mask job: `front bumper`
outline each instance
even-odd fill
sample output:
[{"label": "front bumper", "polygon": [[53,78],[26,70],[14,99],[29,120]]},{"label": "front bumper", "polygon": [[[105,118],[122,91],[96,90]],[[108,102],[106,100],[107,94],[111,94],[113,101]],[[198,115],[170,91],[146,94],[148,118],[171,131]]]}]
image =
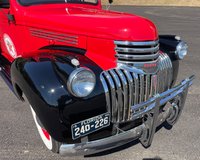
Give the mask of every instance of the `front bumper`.
[{"label": "front bumper", "polygon": [[[160,94],[158,94],[151,98],[147,101],[137,105],[132,106],[133,113],[132,114],[132,120],[140,118],[144,118],[144,122],[143,124],[128,131],[122,131],[118,134],[110,137],[94,141],[78,143],[76,144],[62,144],[60,147],[60,154],[64,156],[77,155],[87,155],[96,153],[117,147],[123,145],[138,138],[144,147],[149,147],[151,144],[157,127],[161,125],[163,122],[167,121],[170,125],[174,125],[176,123],[180,116],[185,103],[186,97],[188,92],[188,88],[191,86],[195,76],[191,76],[191,77],[184,80],[180,84],[175,87],[164,92]],[[160,111],[160,107],[166,104],[168,101],[171,105],[164,110]]]}]

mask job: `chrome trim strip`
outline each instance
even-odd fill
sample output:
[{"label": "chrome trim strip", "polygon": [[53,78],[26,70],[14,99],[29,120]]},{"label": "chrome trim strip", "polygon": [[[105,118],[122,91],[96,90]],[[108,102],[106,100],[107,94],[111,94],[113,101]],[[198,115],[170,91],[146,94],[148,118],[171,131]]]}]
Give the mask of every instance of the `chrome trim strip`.
[{"label": "chrome trim strip", "polygon": [[139,99],[139,103],[143,102],[144,100],[144,75],[139,75],[140,81],[140,85],[139,86],[140,90]]},{"label": "chrome trim strip", "polygon": [[36,29],[34,28],[30,28],[30,33],[34,36],[40,38],[44,38],[50,40],[54,40],[59,42],[68,43],[73,45],[77,45],[78,43],[78,36],[75,36],[63,33],[63,34],[50,31]]},{"label": "chrome trim strip", "polygon": [[45,34],[50,35],[56,35],[62,37],[67,37],[71,38],[76,39],[79,37],[77,36],[64,33],[63,34],[51,31],[44,30],[35,28],[30,28],[31,33],[32,32]]},{"label": "chrome trim strip", "polygon": [[159,45],[155,46],[157,47],[147,48],[130,48],[116,47],[115,50],[116,52],[131,53],[151,53],[158,52],[159,48]]},{"label": "chrome trim strip", "polygon": [[138,42],[123,41],[114,41],[114,44],[117,45],[133,46],[154,46],[158,44],[159,42],[159,40],[155,40],[157,41],[152,41]]},{"label": "chrome trim strip", "polygon": [[74,45],[78,43],[77,41],[71,40],[58,39],[58,38],[46,36],[44,35],[40,35],[32,34],[33,36],[41,38],[45,38],[49,40],[53,40],[61,42],[69,43],[74,44]]},{"label": "chrome trim strip", "polygon": [[133,55],[119,54],[121,53],[116,54],[116,57],[120,59],[129,60],[154,60],[158,58],[159,57],[159,53],[157,52],[156,54],[146,55],[141,55],[143,54],[139,55]]},{"label": "chrome trim strip", "polygon": [[111,107],[110,96],[108,87],[106,83],[105,79],[101,73],[100,77],[104,90],[106,98],[106,103],[107,101],[106,105],[107,103],[107,110],[110,114],[111,112]]},{"label": "chrome trim strip", "polygon": [[170,59],[166,53],[160,53],[159,67],[158,76],[159,76],[158,80],[159,80],[158,84],[159,84],[158,86],[159,92],[162,92],[168,89],[169,89],[170,86],[172,81],[173,76],[172,63]]},{"label": "chrome trim strip", "polygon": [[129,96],[128,109],[126,115],[127,113],[127,118],[124,120],[129,120],[130,119],[130,115],[131,111],[130,108],[133,104],[134,103],[132,94],[134,93],[133,90],[133,79],[130,73],[131,72],[129,72],[126,70],[124,70],[124,72],[128,81],[128,86],[129,90],[128,94]]},{"label": "chrome trim strip", "polygon": [[77,37],[75,38],[69,37],[66,35],[60,36],[62,35],[51,34],[39,32],[32,31],[31,33],[37,36],[37,35],[41,35],[42,36],[55,38],[59,39],[68,40],[77,41],[78,38]]},{"label": "chrome trim strip", "polygon": [[118,77],[117,73],[113,70],[111,70],[109,71],[112,76],[112,77],[114,80],[116,85],[117,99],[117,104],[116,108],[118,113],[117,118],[117,122],[119,122],[122,120],[120,119],[121,115],[120,117],[120,112],[123,112],[121,108],[121,107],[123,104],[123,97],[122,99],[123,93],[121,83],[119,78]]},{"label": "chrome trim strip", "polygon": [[120,122],[123,121],[125,121],[126,112],[129,112],[127,111],[128,109],[128,84],[125,76],[121,70],[119,69],[116,70],[116,71],[121,80],[122,84],[123,94],[123,100],[124,98],[123,104],[123,108],[121,105],[120,110],[120,116],[121,114],[120,118]]},{"label": "chrome trim strip", "polygon": [[[116,61],[120,64],[130,65],[131,67],[131,65],[135,66],[139,65],[150,64],[155,63],[159,60],[158,59],[156,60],[143,62],[139,61],[133,61],[135,62],[130,61],[118,60]],[[138,67],[138,69],[139,69],[139,68]]]},{"label": "chrome trim strip", "polygon": [[134,85],[135,89],[134,96],[135,100],[134,101],[134,105],[139,103],[138,96],[139,98],[139,78],[137,74],[136,73],[132,73],[132,74],[134,78]]},{"label": "chrome trim strip", "polygon": [[146,81],[146,86],[145,97],[145,101],[149,98],[150,94],[150,75],[147,75],[146,78],[145,83]]},{"label": "chrome trim strip", "polygon": [[111,109],[112,113],[111,111],[112,115],[112,119],[114,123],[115,122],[117,121],[116,117],[117,119],[117,114],[116,101],[117,103],[116,96],[115,87],[114,82],[110,75],[111,74],[109,74],[106,72],[104,72],[104,74],[108,81],[110,89],[111,95],[110,94],[111,100]]}]

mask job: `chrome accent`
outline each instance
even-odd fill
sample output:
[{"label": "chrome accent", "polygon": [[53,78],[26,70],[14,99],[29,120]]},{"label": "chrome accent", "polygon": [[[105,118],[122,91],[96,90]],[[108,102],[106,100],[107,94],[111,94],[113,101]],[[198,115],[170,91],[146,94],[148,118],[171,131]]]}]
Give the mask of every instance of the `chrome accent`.
[{"label": "chrome accent", "polygon": [[115,44],[118,45],[133,46],[153,46],[159,43],[159,40],[155,40],[157,41],[151,41],[137,42],[123,41],[115,41]]},{"label": "chrome accent", "polygon": [[[119,123],[123,122],[128,121],[130,120],[131,108],[132,105],[135,105],[144,101],[149,98],[155,94],[156,86],[155,87],[153,83],[151,86],[151,90],[149,85],[147,87],[146,83],[150,84],[150,78],[151,80],[154,75],[142,75],[134,73],[131,69],[129,70],[121,68],[111,69],[113,70],[104,71],[100,76],[104,89],[106,95],[107,105],[109,107],[109,111],[111,111],[112,118],[112,122],[116,122]],[[146,82],[147,78],[149,82]]]},{"label": "chrome accent", "polygon": [[134,101],[135,99],[134,104],[135,105],[139,103],[138,99],[139,95],[139,79],[138,74],[134,73],[132,73],[132,74],[134,78],[134,82],[135,92],[133,92],[134,96]]},{"label": "chrome accent", "polygon": [[160,93],[165,91],[165,90],[169,89],[170,86],[173,78],[173,74],[172,63],[169,57],[166,53],[160,53],[159,68],[159,70],[157,74],[158,76],[158,88]]},{"label": "chrome accent", "polygon": [[[118,53],[117,55],[119,55],[123,56],[124,55],[119,53],[120,52],[129,53],[150,53],[154,52],[152,53],[156,52],[157,53],[159,49],[159,45],[156,46],[151,48],[128,48],[120,47],[116,47],[116,49],[115,49]],[[142,58],[142,57],[138,55],[138,57]],[[151,56],[150,54],[149,56]]]},{"label": "chrome accent", "polygon": [[116,46],[115,50],[117,54],[116,55],[120,61],[131,60],[134,62],[135,59],[137,61],[140,60],[144,61],[142,60],[152,61],[157,59],[159,55],[158,53],[159,49],[159,41],[154,41],[138,42],[118,41],[114,41],[114,42]]},{"label": "chrome accent", "polygon": [[[95,80],[95,84],[94,87],[96,84],[96,77],[94,73],[88,68],[84,67],[80,67],[80,68],[75,69],[70,75],[67,82],[67,86],[69,91],[72,95],[76,97],[81,97],[77,95],[72,91],[72,83],[75,77],[81,72],[86,71],[90,72],[93,76]],[[92,92],[91,90],[90,94]]]},{"label": "chrome accent", "polygon": [[104,151],[110,149],[115,148],[122,145],[139,138],[142,134],[142,131],[144,127],[144,125],[142,125],[140,126],[135,128],[131,130],[117,134],[117,135],[102,139],[94,141],[78,143],[76,144],[62,144],[60,147],[59,154],[60,152],[61,156],[73,156],[88,155]]},{"label": "chrome accent", "polygon": [[140,110],[142,112],[135,112],[136,113],[132,115],[132,118],[130,119],[134,120],[143,117],[146,113],[150,111],[154,108],[156,107],[156,100],[157,100],[159,96],[159,100],[160,98],[158,105],[161,106],[165,104],[171,100],[175,98],[180,94],[184,92],[184,90],[188,88],[188,87],[192,85],[192,81],[194,80],[195,76],[191,76],[183,81],[178,85],[175,87],[164,92],[160,94],[156,94],[155,96],[151,98],[147,101],[141,103],[137,105],[131,107],[132,111],[133,109],[133,114],[134,112],[134,111]]},{"label": "chrome accent", "polygon": [[135,103],[133,103],[134,101],[133,100],[133,96],[131,94],[133,93],[133,89],[134,85],[133,87],[134,80],[132,76],[131,77],[131,73],[126,70],[124,70],[124,74],[126,75],[128,82],[129,86],[128,84],[128,96],[129,94],[128,99],[129,99],[126,112],[126,115],[124,115],[124,120],[126,116],[127,117],[128,117],[129,120],[130,116],[131,111],[129,106],[130,106]]},{"label": "chrome accent", "polygon": [[151,79],[150,75],[147,75],[145,80],[146,84],[145,82],[146,87],[145,96],[145,101],[148,100],[150,94],[150,90],[151,86],[150,85],[150,77]]},{"label": "chrome accent", "polygon": [[155,41],[149,41],[139,42],[119,41],[114,41],[114,43],[116,46],[115,48],[118,66],[120,64],[130,65],[129,66],[135,67],[142,70],[146,73],[150,73],[152,74],[157,72],[158,71],[159,55],[160,55],[159,50],[159,41],[157,40]]},{"label": "chrome accent", "polygon": [[107,110],[110,114],[111,112],[111,104],[109,94],[109,90],[105,80],[102,76],[101,74],[100,79],[101,81],[105,92],[107,105]]},{"label": "chrome accent", "polygon": [[[116,109],[117,107],[117,109],[116,113],[118,110],[118,118],[119,118],[119,114],[123,112],[122,108],[119,107],[123,105],[122,103],[123,101],[122,97],[123,99],[123,90],[122,89],[124,88],[122,88],[120,80],[117,75],[116,71],[110,70],[110,75],[111,74],[113,78],[114,76],[114,79],[116,86],[117,91],[116,92],[118,101],[117,105]],[[121,121],[121,119],[117,119],[119,120],[117,121]]]},{"label": "chrome accent", "polygon": [[116,98],[115,89],[115,85],[112,78],[111,78],[110,74],[106,73],[105,72],[105,77],[106,77],[109,84],[108,85],[110,89],[111,87],[111,90],[108,90],[112,93],[110,95],[111,105],[111,109],[109,110],[113,111],[111,113],[112,117],[117,117],[117,112],[118,108],[116,106]]},{"label": "chrome accent", "polygon": [[78,60],[75,58],[74,57],[71,61],[71,64],[75,66],[76,67],[80,66],[80,64],[79,60]]},{"label": "chrome accent", "polygon": [[62,144],[60,147],[59,153],[63,156],[88,155],[100,152],[117,147],[132,141],[135,139],[139,139],[143,146],[148,147],[151,143],[153,139],[155,132],[156,128],[160,125],[167,119],[171,117],[173,106],[168,107],[165,111],[159,113],[159,107],[164,104],[170,101],[173,101],[177,96],[181,98],[182,103],[178,106],[180,111],[179,114],[178,118],[184,106],[184,102],[186,98],[189,86],[191,86],[194,78],[194,76],[190,76],[192,77],[186,79],[179,84],[179,85],[160,94],[156,94],[155,96],[151,98],[147,101],[137,105],[132,106],[130,107],[134,110],[141,110],[140,112],[136,112],[131,114],[132,119],[136,119],[139,117],[144,117],[148,116],[146,120],[143,124],[130,130],[126,131],[121,130],[118,134],[106,138],[93,141],[88,141],[80,143],[72,144]]},{"label": "chrome accent", "polygon": [[30,32],[32,35],[32,36],[40,38],[44,38],[50,40],[52,40],[60,42],[69,44],[74,45],[78,45],[78,36],[71,35],[63,33],[63,34],[51,31],[43,30],[34,28],[30,28]]},{"label": "chrome accent", "polygon": [[126,55],[118,54],[115,56],[119,58],[117,59],[131,60],[145,60],[143,59],[148,60],[157,59],[159,57],[159,53],[155,53],[157,54],[149,55],[141,55],[143,56],[139,55]]},{"label": "chrome accent", "polygon": [[[125,121],[126,115],[126,113],[129,107],[128,106],[128,100],[129,102],[128,97],[128,85],[125,75],[124,77],[124,72],[122,70],[118,70],[117,68],[116,72],[117,72],[122,84],[123,92],[123,106],[119,106],[120,108],[120,115],[122,115],[118,118],[121,119],[121,122]],[[122,116],[122,120],[121,118]]]},{"label": "chrome accent", "polygon": [[180,41],[176,48],[176,49],[175,53],[177,57],[179,60],[183,60],[186,55],[187,55],[188,51],[188,46],[186,42],[182,41]]},{"label": "chrome accent", "polygon": [[155,74],[147,74],[144,72],[133,67],[126,65],[119,65],[117,68],[102,72],[101,76],[100,76],[103,84],[106,96],[107,103],[112,116],[112,122],[119,123],[130,121],[131,106],[136,105],[143,102],[147,100],[156,94],[166,91],[170,87],[172,80],[173,73],[172,70],[172,64],[170,59],[166,53],[160,53],[159,62],[158,66],[160,70]]}]

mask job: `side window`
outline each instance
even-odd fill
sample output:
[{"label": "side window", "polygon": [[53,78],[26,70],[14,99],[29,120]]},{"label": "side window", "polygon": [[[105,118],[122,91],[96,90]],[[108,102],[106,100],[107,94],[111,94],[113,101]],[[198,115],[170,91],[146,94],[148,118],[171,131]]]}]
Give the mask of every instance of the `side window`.
[{"label": "side window", "polygon": [[10,3],[9,0],[0,0],[0,8],[9,8],[10,7]]}]

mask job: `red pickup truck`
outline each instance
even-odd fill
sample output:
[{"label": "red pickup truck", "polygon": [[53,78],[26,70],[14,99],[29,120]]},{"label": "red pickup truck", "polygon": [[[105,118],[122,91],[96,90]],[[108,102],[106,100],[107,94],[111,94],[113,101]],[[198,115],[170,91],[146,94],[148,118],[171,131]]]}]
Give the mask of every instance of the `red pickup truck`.
[{"label": "red pickup truck", "polygon": [[187,53],[187,44],[179,36],[171,35],[159,35],[155,26],[150,20],[136,15],[102,9],[101,0],[0,0],[0,74],[13,93],[22,101],[27,100],[30,105],[37,128],[44,143],[49,150],[62,155],[87,155],[110,149],[138,139],[144,147],[150,147],[157,127],[164,124],[172,126],[176,123],[182,111],[189,88],[192,84],[194,76],[185,79],[180,84],[175,85],[178,72],[179,61],[183,59]]}]

